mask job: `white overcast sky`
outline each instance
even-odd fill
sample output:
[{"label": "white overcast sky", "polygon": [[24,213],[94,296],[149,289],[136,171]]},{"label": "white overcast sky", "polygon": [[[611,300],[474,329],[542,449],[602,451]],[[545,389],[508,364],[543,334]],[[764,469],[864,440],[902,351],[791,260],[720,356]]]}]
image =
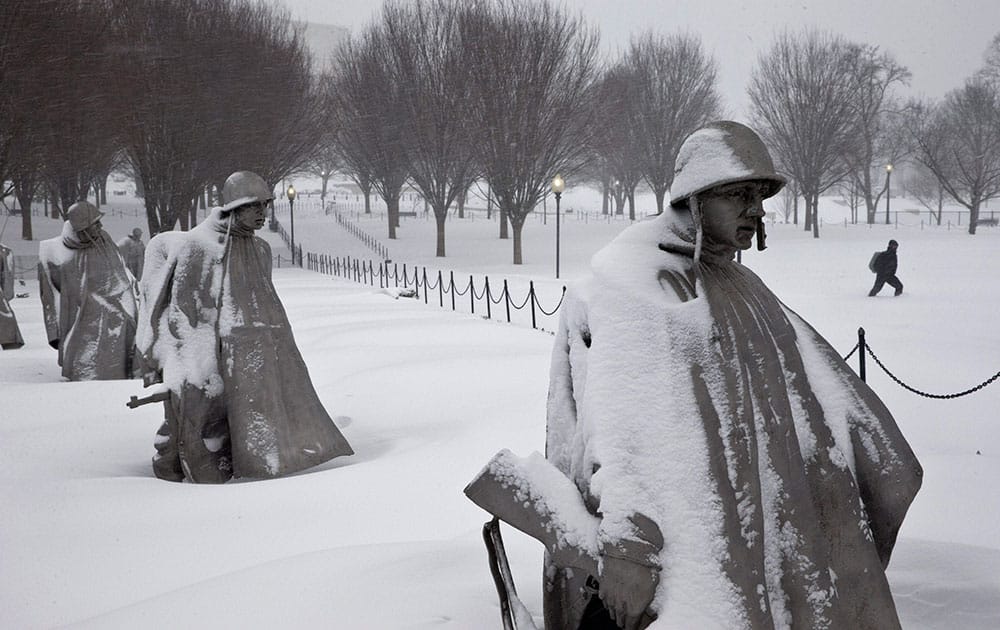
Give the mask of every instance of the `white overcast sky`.
[{"label": "white overcast sky", "polygon": [[[858,42],[875,44],[890,52],[913,72],[910,94],[937,98],[957,87],[981,65],[983,53],[993,36],[1000,31],[1000,0],[569,0],[562,4],[600,29],[603,45],[609,53],[625,46],[631,34],[647,29],[669,33],[683,31],[697,34],[718,62],[721,91],[732,118],[744,119],[746,78],[753,67],[758,53],[769,46],[775,32],[786,28],[821,27]],[[382,2],[359,0],[274,0],[287,6],[295,19],[346,27],[355,34],[376,14]]]}]

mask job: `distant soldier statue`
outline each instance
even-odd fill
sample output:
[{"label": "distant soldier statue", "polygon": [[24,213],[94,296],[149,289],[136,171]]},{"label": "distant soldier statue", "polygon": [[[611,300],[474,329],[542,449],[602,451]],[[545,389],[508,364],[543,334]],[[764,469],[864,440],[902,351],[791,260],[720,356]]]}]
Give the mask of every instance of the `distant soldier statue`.
[{"label": "distant soldier statue", "polygon": [[134,228],[129,235],[119,240],[117,244],[127,267],[136,280],[141,280],[143,268],[145,249],[142,239],[143,231],[139,228]]},{"label": "distant soldier statue", "polygon": [[12,250],[0,243],[0,347],[4,350],[11,350],[21,348],[24,343],[14,314],[8,301],[14,298],[14,263]]},{"label": "distant soldier statue", "polygon": [[628,228],[592,258],[593,274],[567,292],[551,362],[545,459],[520,460],[502,452],[466,490],[471,499],[547,544],[543,613],[547,630],[682,628],[894,629],[900,625],[885,573],[903,518],[921,483],[922,470],[886,406],[811,326],[781,302],[754,273],[733,258],[756,241],[763,250],[763,202],[784,186],[760,137],[742,124],[720,120],[692,133],[679,148],[669,210]]},{"label": "distant soldier statue", "polygon": [[63,376],[71,380],[127,379],[132,377],[137,308],[137,286],[112,239],[102,228],[100,211],[86,200],[70,205],[60,236],[40,242],[38,272],[44,318],[49,344],[58,351],[58,360]]},{"label": "distant soldier statue", "polygon": [[161,480],[221,483],[232,477],[268,478],[286,475],[353,452],[319,400],[292,334],[292,330],[271,279],[271,252],[267,243],[253,234],[263,226],[267,206],[273,199],[270,187],[256,174],[242,170],[231,175],[222,187],[223,206],[214,208],[203,222],[187,233],[165,232],[157,235],[148,243],[142,285],[143,300],[138,337],[146,385],[161,381],[168,393],[165,403],[165,420],[156,437],[153,471]]}]

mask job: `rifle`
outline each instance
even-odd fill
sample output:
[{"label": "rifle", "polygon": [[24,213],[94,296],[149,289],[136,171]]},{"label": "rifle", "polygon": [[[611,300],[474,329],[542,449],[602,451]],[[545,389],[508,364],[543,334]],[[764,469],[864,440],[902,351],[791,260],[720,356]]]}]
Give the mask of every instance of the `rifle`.
[{"label": "rifle", "polygon": [[[576,568],[595,578],[600,576],[599,561],[602,551],[598,536],[600,518],[590,513],[574,483],[540,454],[534,453],[526,458],[520,458],[505,449],[497,453],[464,490],[467,497],[495,517],[484,526],[484,537],[489,555],[490,566],[501,602],[501,614],[505,630],[517,630],[519,615],[514,614],[520,602],[517,598],[500,535],[498,518],[543,543],[553,564],[563,568]],[[636,531],[636,538],[618,541],[612,551],[616,555],[637,560],[637,571],[643,566],[658,567],[658,555],[664,544],[663,537],[655,522],[637,512],[630,519]],[[640,627],[644,627],[654,618],[647,612]],[[658,580],[658,571],[653,571],[651,579]],[[527,621],[522,626],[531,628]]]},{"label": "rifle", "polygon": [[170,397],[170,392],[168,390],[154,393],[141,399],[134,395],[130,396],[130,400],[126,404],[127,407],[134,409],[144,405],[157,402],[168,401]]}]

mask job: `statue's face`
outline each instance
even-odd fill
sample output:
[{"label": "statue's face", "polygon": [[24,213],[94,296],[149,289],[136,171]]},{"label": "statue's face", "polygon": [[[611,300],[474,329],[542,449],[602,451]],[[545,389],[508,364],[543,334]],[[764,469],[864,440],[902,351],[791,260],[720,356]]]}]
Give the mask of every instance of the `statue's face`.
[{"label": "statue's face", "polygon": [[235,210],[235,214],[234,221],[241,227],[259,231],[264,225],[267,202],[258,202],[244,205]]},{"label": "statue's face", "polygon": [[756,231],[757,220],[765,216],[762,205],[763,197],[763,186],[754,182],[741,182],[717,187],[699,195],[699,199],[704,237],[713,244],[744,250],[749,249]]},{"label": "statue's face", "polygon": [[78,231],[78,237],[81,242],[88,243],[95,242],[100,238],[103,227],[100,219],[83,230]]}]

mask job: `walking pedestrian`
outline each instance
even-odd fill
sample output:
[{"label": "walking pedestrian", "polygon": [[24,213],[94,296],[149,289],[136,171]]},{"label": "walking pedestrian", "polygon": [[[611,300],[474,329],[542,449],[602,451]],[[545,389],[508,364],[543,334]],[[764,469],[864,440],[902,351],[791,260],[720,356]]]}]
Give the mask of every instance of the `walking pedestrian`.
[{"label": "walking pedestrian", "polygon": [[887,283],[895,289],[895,296],[900,296],[903,290],[903,285],[896,275],[898,262],[897,257],[898,241],[889,239],[887,250],[876,254],[870,262],[869,267],[876,275],[875,283],[868,295],[872,297],[876,296]]}]

